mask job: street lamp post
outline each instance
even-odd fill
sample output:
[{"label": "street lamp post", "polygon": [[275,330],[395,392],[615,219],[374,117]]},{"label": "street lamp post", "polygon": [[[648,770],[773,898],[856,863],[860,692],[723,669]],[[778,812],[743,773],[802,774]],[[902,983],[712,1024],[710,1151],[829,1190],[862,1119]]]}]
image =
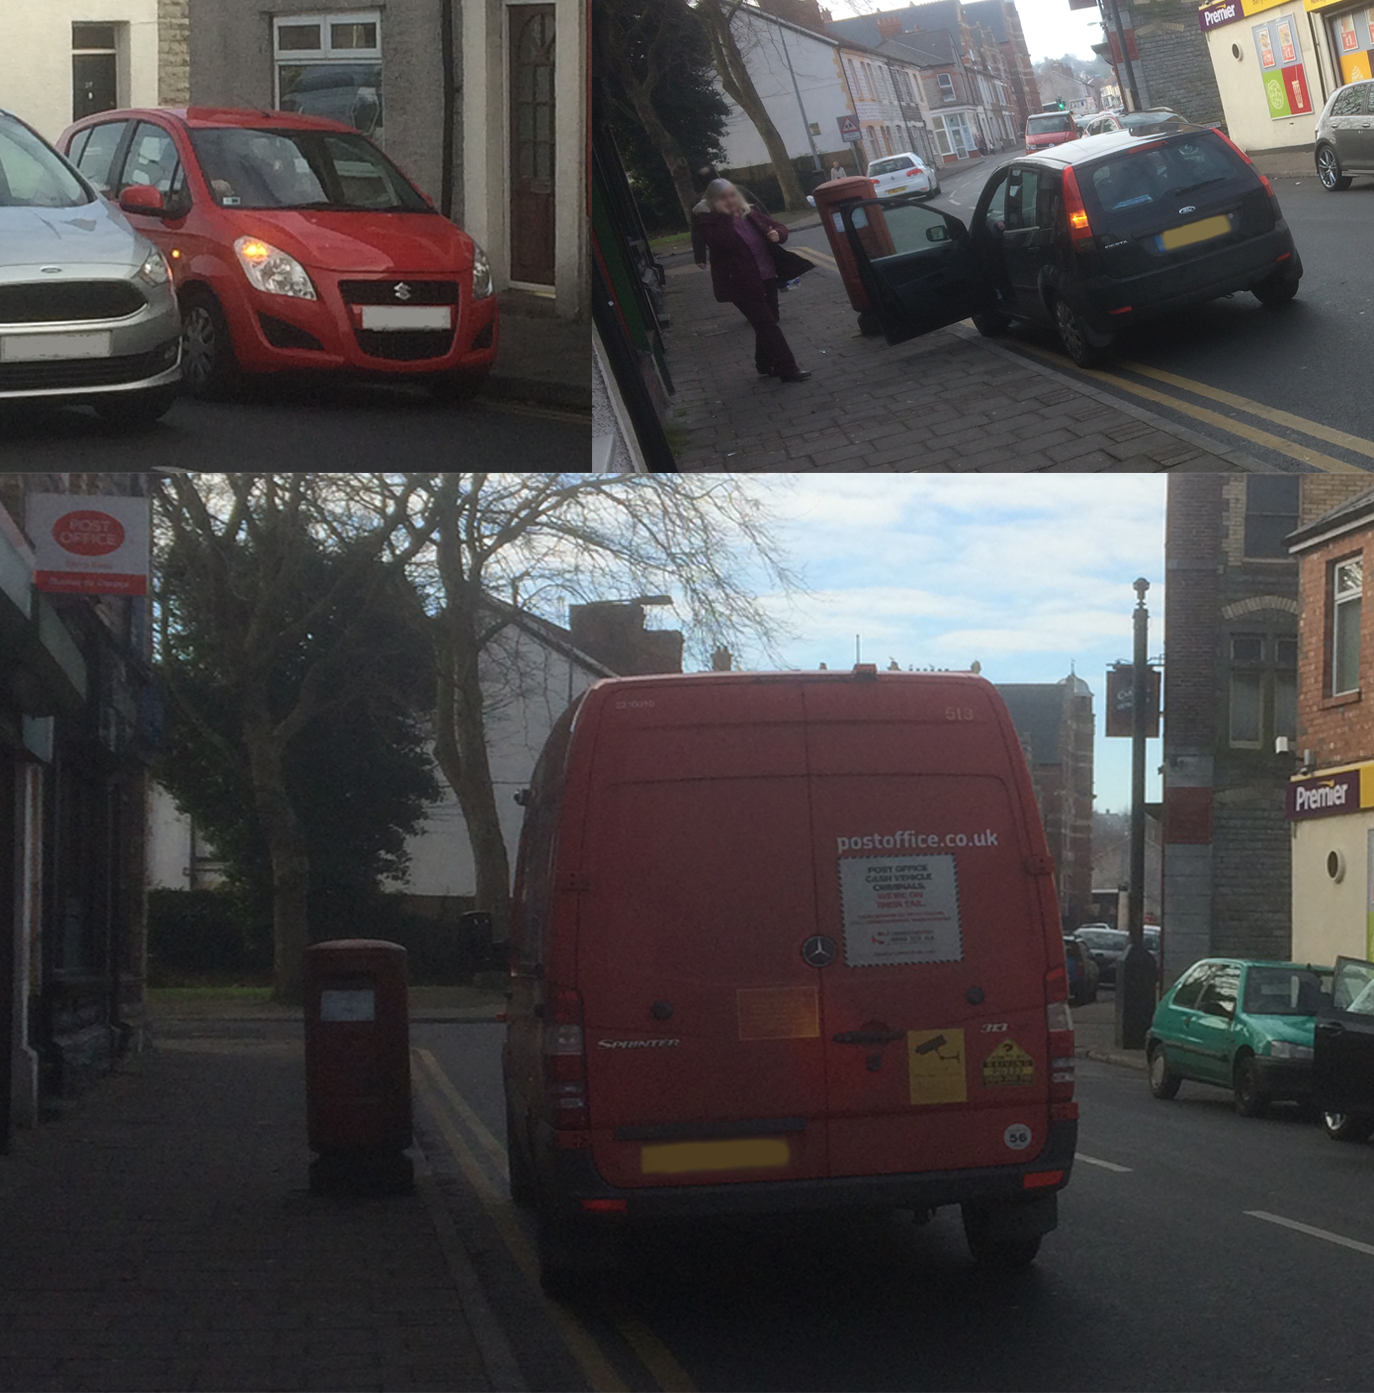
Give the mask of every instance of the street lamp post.
[{"label": "street lamp post", "polygon": [[1132,675],[1132,790],[1128,914],[1130,942],[1126,956],[1117,969],[1115,1036],[1118,1049],[1143,1049],[1154,1011],[1157,970],[1153,957],[1144,944],[1143,926],[1145,858],[1145,796],[1146,742],[1149,723],[1148,614],[1144,599],[1150,583],[1142,577],[1133,584],[1138,598],[1133,614],[1134,648]]}]

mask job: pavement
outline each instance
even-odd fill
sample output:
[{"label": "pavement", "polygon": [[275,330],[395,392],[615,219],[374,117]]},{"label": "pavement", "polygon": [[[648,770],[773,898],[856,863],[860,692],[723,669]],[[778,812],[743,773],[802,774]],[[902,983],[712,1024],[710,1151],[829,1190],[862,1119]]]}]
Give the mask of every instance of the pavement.
[{"label": "pavement", "polygon": [[156,1014],[154,1047],[134,1055],[57,1119],[15,1136],[12,1154],[0,1159],[0,1390],[479,1390],[523,1388],[521,1371],[457,1235],[424,1154],[417,1155],[417,1190],[399,1197],[329,1198],[308,1190],[301,1030],[279,1022],[200,1020]]},{"label": "pavement", "polygon": [[1126,1050],[1117,1048],[1115,1041],[1115,1001],[1112,989],[1099,989],[1099,999],[1094,1003],[1071,1008],[1075,1033],[1075,1053],[1080,1057],[1140,1070],[1147,1068],[1144,1050]]},{"label": "pavement", "polygon": [[668,430],[682,471],[1156,471],[1225,472],[1256,467],[1249,457],[1039,362],[1027,360],[961,324],[897,346],[859,334],[855,315],[834,273],[822,266],[782,299],[782,325],[801,367],[813,371],[813,380],[795,385],[757,377],[752,360],[752,332],[734,306],[715,302],[708,277],[684,254],[664,258],[671,326],[665,337],[675,391]]},{"label": "pavement", "polygon": [[526,293],[507,291],[500,294],[501,322],[498,358],[485,387],[485,396],[501,400],[529,401],[547,406],[591,412],[591,336],[588,321],[558,318],[551,313],[548,303]]}]

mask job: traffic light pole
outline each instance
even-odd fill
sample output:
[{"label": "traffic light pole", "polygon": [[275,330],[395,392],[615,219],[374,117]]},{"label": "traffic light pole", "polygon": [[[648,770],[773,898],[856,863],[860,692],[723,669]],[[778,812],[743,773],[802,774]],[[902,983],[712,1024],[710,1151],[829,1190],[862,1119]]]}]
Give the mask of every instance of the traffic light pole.
[{"label": "traffic light pole", "polygon": [[1143,928],[1145,860],[1145,796],[1146,744],[1149,718],[1148,617],[1144,599],[1150,583],[1142,577],[1134,583],[1138,603],[1133,613],[1134,647],[1132,674],[1132,787],[1128,913],[1130,942],[1125,959],[1117,966],[1115,1036],[1118,1049],[1142,1049],[1154,1013],[1157,970],[1154,957],[1144,945]]}]

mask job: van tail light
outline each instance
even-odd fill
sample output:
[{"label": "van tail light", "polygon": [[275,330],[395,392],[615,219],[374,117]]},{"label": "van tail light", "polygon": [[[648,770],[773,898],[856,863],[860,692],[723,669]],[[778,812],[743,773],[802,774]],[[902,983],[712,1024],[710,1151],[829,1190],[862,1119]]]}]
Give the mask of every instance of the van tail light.
[{"label": "van tail light", "polygon": [[1067,167],[1063,173],[1062,194],[1068,220],[1071,241],[1074,247],[1083,250],[1090,249],[1094,241],[1094,235],[1073,167]]},{"label": "van tail light", "polygon": [[545,1090],[555,1129],[585,1129],[588,1125],[585,1045],[581,996],[576,990],[556,988],[547,993],[544,1010],[543,1047]]},{"label": "van tail light", "polygon": [[1075,1077],[1074,1035],[1068,999],[1068,984],[1066,967],[1056,965],[1046,972],[1046,1009],[1049,1067],[1050,1071],[1048,1096],[1051,1103],[1072,1101]]}]

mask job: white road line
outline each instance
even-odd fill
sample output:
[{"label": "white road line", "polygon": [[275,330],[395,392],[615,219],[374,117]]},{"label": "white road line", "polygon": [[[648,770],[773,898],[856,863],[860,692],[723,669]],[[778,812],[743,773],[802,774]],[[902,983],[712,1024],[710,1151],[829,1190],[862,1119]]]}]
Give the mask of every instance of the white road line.
[{"label": "white road line", "polygon": [[1074,1158],[1078,1161],[1118,1173],[1131,1173],[1133,1168],[1097,1158],[1078,1152]]},{"label": "white road line", "polygon": [[1311,1226],[1264,1211],[1244,1211],[1245,1215],[1269,1222],[1348,1248],[1367,1254],[1374,1255],[1374,1245],[1369,1244],[1345,1237],[1323,1229]]}]

